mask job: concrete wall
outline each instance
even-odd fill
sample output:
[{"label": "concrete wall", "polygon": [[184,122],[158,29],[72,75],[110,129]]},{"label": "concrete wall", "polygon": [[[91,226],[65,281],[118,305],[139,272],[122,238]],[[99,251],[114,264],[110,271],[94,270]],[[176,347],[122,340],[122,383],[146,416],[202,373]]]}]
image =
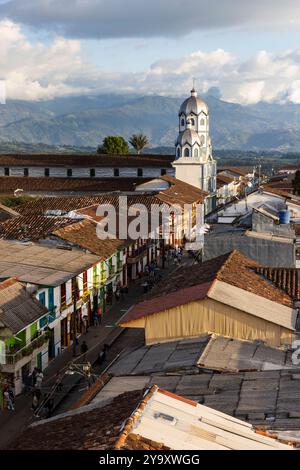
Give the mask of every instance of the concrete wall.
[{"label": "concrete wall", "polygon": [[233,231],[224,233],[216,234],[211,233],[205,237],[204,256],[204,261],[223,255],[233,250],[237,250],[261,264],[270,267],[281,267],[292,268],[296,267],[295,250],[295,245],[291,242],[287,243],[283,241],[250,237],[245,235],[245,232],[237,232]]}]

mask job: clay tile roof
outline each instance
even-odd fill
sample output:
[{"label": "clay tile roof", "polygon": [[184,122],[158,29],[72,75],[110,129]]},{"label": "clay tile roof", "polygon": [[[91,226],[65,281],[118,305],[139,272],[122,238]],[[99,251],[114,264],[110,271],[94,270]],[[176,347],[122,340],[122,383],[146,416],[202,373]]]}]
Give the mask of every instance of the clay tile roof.
[{"label": "clay tile roof", "polygon": [[[142,414],[148,402],[156,391],[158,387],[154,387],[145,395],[145,390],[127,392],[115,398],[107,406],[100,407],[96,405],[91,407],[82,408],[37,424],[28,428],[18,436],[16,440],[11,444],[10,448],[16,450],[67,450],[107,450],[120,449],[133,446],[137,447],[136,440],[135,435],[126,443],[127,439],[131,433],[134,424]],[[156,443],[142,439],[141,444],[142,449],[147,445],[156,446]],[[42,434],[43,439],[39,439]]]},{"label": "clay tile roof", "polygon": [[[44,215],[52,211],[60,211],[61,213],[65,213],[90,207],[94,205],[107,204],[111,204],[118,208],[120,195],[112,194],[104,194],[99,196],[55,197],[42,197],[17,206],[16,209],[21,215],[31,214],[29,215],[35,214]],[[135,204],[143,204],[147,207],[151,207],[151,204],[160,204],[160,201],[155,196],[138,194],[134,195],[128,196],[128,206]]]},{"label": "clay tile roof", "polygon": [[135,434],[131,433],[127,438],[124,445],[122,446],[121,450],[128,450],[135,451],[133,450],[156,451],[164,451],[171,450],[171,449],[163,444],[146,438],[140,435]]},{"label": "clay tile roof", "polygon": [[103,167],[135,167],[156,167],[169,168],[175,156],[165,155],[129,155],[123,156],[117,155],[81,154],[21,154],[1,155],[1,165],[6,167],[19,166],[25,167],[29,166],[46,167],[64,167],[68,168],[77,167],[88,167],[92,168]]},{"label": "clay tile roof", "polygon": [[73,191],[90,192],[103,192],[122,191],[126,192],[130,191],[134,191],[137,185],[150,181],[153,178],[82,178],[40,177],[0,177],[0,193],[5,194],[12,193],[17,189],[21,189],[27,192],[69,192]]},{"label": "clay tile roof", "polygon": [[300,269],[278,268],[260,267],[256,268],[256,272],[273,283],[273,284],[287,293],[291,297],[295,300],[300,300]]},{"label": "clay tile roof", "polygon": [[48,311],[43,305],[39,303],[37,299],[29,294],[24,286],[15,279],[9,279],[0,284],[0,322],[14,334],[16,334],[21,331],[44,315],[46,315]]},{"label": "clay tile roof", "polygon": [[161,179],[170,183],[169,189],[162,191],[156,195],[159,200],[168,204],[178,204],[182,205],[184,204],[203,203],[204,201],[209,195],[208,193],[197,188],[193,186],[179,180],[171,176],[162,176]]},{"label": "clay tile roof", "polygon": [[60,227],[63,227],[73,222],[72,220],[67,218],[47,217],[36,215],[26,215],[24,216],[15,217],[1,223],[0,224],[0,239],[13,240],[28,240],[37,241],[48,236],[55,230]]},{"label": "clay tile roof", "polygon": [[150,293],[145,296],[143,301],[133,306],[124,316],[119,323],[124,324],[130,321],[171,308],[188,303],[194,300],[200,300],[205,298],[213,284],[215,280],[221,281],[244,290],[278,303],[291,307],[293,303],[291,296],[280,288],[257,273],[258,263],[246,257],[237,251],[229,253],[205,262],[184,268],[180,268],[173,273],[165,280],[163,284],[154,288]]},{"label": "clay tile roof", "polygon": [[82,221],[74,223],[58,230],[54,231],[53,235],[61,238],[66,241],[78,246],[96,255],[100,256],[103,261],[110,257],[117,251],[126,245],[126,240],[112,239],[103,240],[97,236],[97,224],[89,220],[82,220]]},{"label": "clay tile roof", "polygon": [[218,174],[217,177],[217,183],[223,183],[222,186],[225,184],[229,184],[235,181],[235,179],[234,177],[230,177],[222,174]]},{"label": "clay tile roof", "polygon": [[240,176],[245,176],[253,172],[253,167],[252,169],[247,167],[219,167],[218,172],[219,173],[223,172],[228,171]]}]

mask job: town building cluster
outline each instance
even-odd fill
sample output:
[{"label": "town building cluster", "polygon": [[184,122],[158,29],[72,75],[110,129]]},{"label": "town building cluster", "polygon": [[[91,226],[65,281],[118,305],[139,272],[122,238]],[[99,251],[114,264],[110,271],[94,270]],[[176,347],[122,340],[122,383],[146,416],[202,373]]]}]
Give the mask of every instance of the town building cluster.
[{"label": "town building cluster", "polygon": [[[16,449],[34,449],[38,440],[42,449],[156,449],[290,449],[300,442],[299,364],[294,346],[300,334],[300,199],[292,193],[292,180],[296,170],[286,169],[267,181],[252,168],[218,167],[213,157],[208,107],[194,89],[179,110],[179,131],[174,156],[42,155],[2,155],[0,159],[0,328],[0,371],[2,400],[10,387],[17,397],[28,388],[29,378],[38,371],[45,372],[82,339],[91,327],[97,329],[104,317],[109,319],[112,306],[120,305],[118,320],[112,327],[120,332],[137,330],[143,334],[144,344],[121,352],[83,395],[71,411],[27,427],[10,445]],[[105,217],[98,207],[112,207],[116,218],[114,236],[101,237],[98,231]],[[143,293],[124,311],[121,304],[136,284],[143,286]],[[146,228],[138,229],[136,207],[148,215]],[[63,374],[42,402],[51,402],[63,381]],[[161,215],[152,223],[153,206],[167,210],[167,218]],[[87,348],[84,352],[85,374],[90,376],[91,360]],[[191,230],[186,234],[188,206]],[[138,236],[128,229],[135,226]],[[125,213],[121,202],[126,198]]]}]

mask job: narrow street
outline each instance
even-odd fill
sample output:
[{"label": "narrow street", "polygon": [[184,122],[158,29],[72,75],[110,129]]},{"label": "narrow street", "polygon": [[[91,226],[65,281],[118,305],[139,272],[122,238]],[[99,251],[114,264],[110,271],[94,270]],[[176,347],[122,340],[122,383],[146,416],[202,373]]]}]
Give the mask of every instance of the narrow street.
[{"label": "narrow street", "polygon": [[[93,372],[97,377],[125,349],[135,348],[144,344],[144,330],[126,330],[116,327],[116,323],[133,304],[137,303],[143,295],[143,289],[141,285],[145,280],[138,280],[129,288],[129,292],[121,302],[114,304],[104,317],[101,325],[97,327],[90,327],[87,333],[80,338],[77,352],[79,356],[81,342],[85,340],[89,348],[86,359],[93,365]],[[6,449],[17,434],[23,431],[27,426],[35,421],[31,407],[32,399],[31,394],[22,394],[16,398],[15,412],[4,410],[0,415],[0,449]],[[65,374],[62,383],[62,391],[53,393],[54,406],[53,415],[68,411],[88,386],[86,380],[78,374],[70,375]],[[79,357],[74,359],[71,346],[52,362],[44,372],[44,378],[42,390],[43,397],[52,390],[55,385],[57,372],[64,373],[72,363],[86,362]],[[100,352],[105,344],[109,344],[109,348],[105,362],[100,366],[96,364]],[[179,267],[171,263],[161,272],[163,276],[161,281]],[[181,266],[189,264],[194,261],[185,254]]]}]

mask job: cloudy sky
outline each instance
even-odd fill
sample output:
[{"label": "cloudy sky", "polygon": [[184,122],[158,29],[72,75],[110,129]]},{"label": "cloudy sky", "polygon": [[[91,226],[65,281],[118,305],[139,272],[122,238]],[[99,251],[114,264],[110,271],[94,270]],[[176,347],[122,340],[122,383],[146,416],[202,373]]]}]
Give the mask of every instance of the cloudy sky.
[{"label": "cloudy sky", "polygon": [[183,95],[189,92],[194,76],[200,93],[214,87],[219,87],[221,97],[228,101],[248,104],[260,101],[289,101],[300,103],[300,0],[292,0],[182,0],[0,0],[0,78],[6,81],[8,97],[29,100],[44,99],[75,94],[113,92]]}]

